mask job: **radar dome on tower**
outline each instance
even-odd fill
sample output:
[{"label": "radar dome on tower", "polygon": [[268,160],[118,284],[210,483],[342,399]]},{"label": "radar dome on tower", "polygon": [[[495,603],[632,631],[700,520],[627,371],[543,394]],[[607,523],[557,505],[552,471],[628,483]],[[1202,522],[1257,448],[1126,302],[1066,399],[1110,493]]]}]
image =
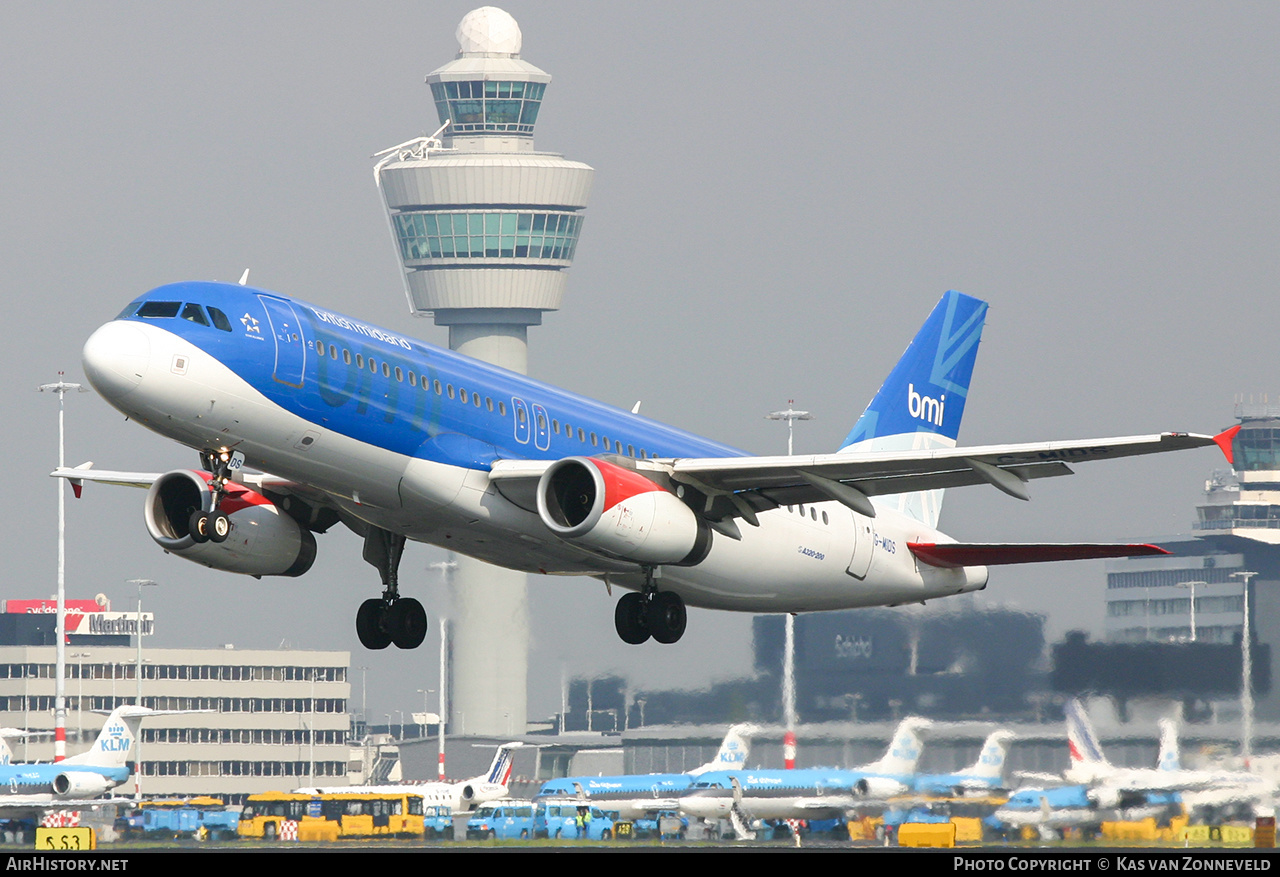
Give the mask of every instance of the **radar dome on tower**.
[{"label": "radar dome on tower", "polygon": [[522,45],[522,34],[516,20],[504,10],[489,5],[470,11],[461,21],[456,32],[461,54],[495,54],[518,55]]}]

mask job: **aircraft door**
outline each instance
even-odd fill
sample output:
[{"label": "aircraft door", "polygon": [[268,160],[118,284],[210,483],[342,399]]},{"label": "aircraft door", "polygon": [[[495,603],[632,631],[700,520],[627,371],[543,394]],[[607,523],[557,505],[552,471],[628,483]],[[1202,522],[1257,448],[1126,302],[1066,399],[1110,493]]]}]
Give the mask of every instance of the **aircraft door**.
[{"label": "aircraft door", "polygon": [[302,387],[305,363],[305,340],[302,335],[301,325],[289,301],[260,294],[258,298],[266,310],[270,324],[270,329],[275,345],[275,361],[273,377],[276,381],[295,387]]},{"label": "aircraft door", "polygon": [[549,419],[545,409],[542,405],[534,403],[532,407],[533,412],[534,442],[536,448],[544,451],[549,449],[550,441]]},{"label": "aircraft door", "polygon": [[847,569],[847,573],[860,580],[866,577],[871,563],[874,546],[874,537],[873,520],[857,513],[853,513],[853,531],[854,547],[852,559]]},{"label": "aircraft door", "polygon": [[516,441],[521,444],[528,444],[530,439],[530,419],[528,407],[522,399],[512,397],[513,414],[515,419],[515,431],[514,436]]}]

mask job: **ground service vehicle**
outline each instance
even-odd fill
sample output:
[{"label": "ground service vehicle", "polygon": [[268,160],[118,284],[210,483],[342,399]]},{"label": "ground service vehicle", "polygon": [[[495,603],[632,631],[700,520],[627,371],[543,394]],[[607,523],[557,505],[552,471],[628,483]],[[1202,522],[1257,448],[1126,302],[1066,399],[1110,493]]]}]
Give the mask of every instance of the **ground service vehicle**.
[{"label": "ground service vehicle", "polygon": [[387,836],[420,837],[424,832],[422,796],[409,793],[362,793],[358,792],[315,794],[273,792],[250,796],[241,814],[239,829],[242,837],[258,837],[266,839],[307,837],[317,839]]},{"label": "ground service vehicle", "polygon": [[467,826],[467,839],[522,839],[534,837],[533,804],[528,801],[507,800],[490,802],[480,806],[469,820]]},{"label": "ground service vehicle", "polygon": [[[579,837],[576,819],[580,804],[574,800],[568,799],[535,801],[533,813],[534,837],[543,838],[575,838]],[[614,833],[614,824],[617,820],[617,811],[607,811],[587,804],[591,818],[586,827],[585,839],[596,840],[610,840]]]}]

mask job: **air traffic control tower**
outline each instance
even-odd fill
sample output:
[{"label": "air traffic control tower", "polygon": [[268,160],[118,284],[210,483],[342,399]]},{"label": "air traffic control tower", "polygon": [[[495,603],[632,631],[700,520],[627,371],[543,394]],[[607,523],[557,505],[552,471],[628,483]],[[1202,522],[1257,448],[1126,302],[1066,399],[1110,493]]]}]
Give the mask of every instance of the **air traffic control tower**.
[{"label": "air traffic control tower", "polygon": [[[375,171],[404,274],[410,312],[448,327],[450,349],[522,373],[527,372],[527,328],[541,323],[543,312],[559,309],[592,184],[593,168],[557,154],[534,151],[533,130],[550,75],[520,58],[523,37],[516,21],[501,8],[483,7],[466,14],[458,27],[459,55],[427,76],[441,126],[433,136],[417,138],[385,152]],[[453,570],[452,699],[451,718],[455,734],[523,734],[527,716],[527,576],[459,556]]]}]

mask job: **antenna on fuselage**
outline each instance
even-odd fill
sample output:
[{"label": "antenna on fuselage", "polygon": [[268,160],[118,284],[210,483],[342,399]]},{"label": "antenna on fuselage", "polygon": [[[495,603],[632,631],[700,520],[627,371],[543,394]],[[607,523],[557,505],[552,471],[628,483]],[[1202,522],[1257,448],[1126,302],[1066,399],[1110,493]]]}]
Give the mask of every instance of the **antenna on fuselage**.
[{"label": "antenna on fuselage", "polygon": [[238,281],[238,285],[242,286],[246,286],[248,281],[250,270],[249,268],[246,268]]}]

